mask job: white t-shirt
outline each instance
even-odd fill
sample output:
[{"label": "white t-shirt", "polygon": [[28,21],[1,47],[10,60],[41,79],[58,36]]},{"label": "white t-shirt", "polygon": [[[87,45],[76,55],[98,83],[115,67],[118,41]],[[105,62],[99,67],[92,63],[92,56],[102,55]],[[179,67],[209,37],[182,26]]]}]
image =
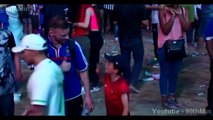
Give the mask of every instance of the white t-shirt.
[{"label": "white t-shirt", "polygon": [[30,77],[27,86],[28,94],[32,105],[43,105],[47,107],[48,111],[48,116],[64,116],[65,114],[64,97],[63,86],[63,82],[64,78],[63,73],[60,67],[48,58],[43,60],[36,66],[34,71]]},{"label": "white t-shirt", "polygon": [[[152,22],[152,23],[157,24],[159,23],[158,12],[158,10],[152,10],[151,14]],[[158,4],[152,4],[152,6],[158,6]]]}]

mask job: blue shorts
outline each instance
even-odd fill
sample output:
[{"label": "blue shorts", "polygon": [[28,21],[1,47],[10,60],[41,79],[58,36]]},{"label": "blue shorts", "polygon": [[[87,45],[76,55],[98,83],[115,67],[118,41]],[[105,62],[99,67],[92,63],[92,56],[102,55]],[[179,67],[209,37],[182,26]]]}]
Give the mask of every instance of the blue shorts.
[{"label": "blue shorts", "polygon": [[213,40],[213,17],[209,19],[206,29],[205,36],[205,40],[209,41],[207,40]]},{"label": "blue shorts", "polygon": [[201,17],[199,28],[198,33],[198,37],[200,37],[198,38],[203,37],[204,39],[206,31],[207,24],[208,26],[208,22],[210,18],[211,17]]}]

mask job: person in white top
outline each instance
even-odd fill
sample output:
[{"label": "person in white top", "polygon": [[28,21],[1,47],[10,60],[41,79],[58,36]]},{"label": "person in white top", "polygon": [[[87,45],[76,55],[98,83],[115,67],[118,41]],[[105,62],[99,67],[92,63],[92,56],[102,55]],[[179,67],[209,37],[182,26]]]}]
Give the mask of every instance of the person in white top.
[{"label": "person in white top", "polygon": [[31,104],[23,114],[24,115],[26,116],[31,115],[35,115],[56,116],[64,116],[65,114],[64,102],[63,81],[64,78],[63,73],[60,67],[52,61],[46,56],[45,51],[47,48],[47,44],[45,40],[40,36],[35,34],[31,34],[24,36],[21,42],[20,46],[13,47],[12,50],[15,53],[20,53],[21,57],[28,63],[35,65],[35,68],[28,81],[27,88],[29,99],[30,97]]},{"label": "person in white top", "polygon": [[8,30],[9,30],[13,33],[15,41],[15,43],[17,46],[20,45],[21,39],[22,38],[24,34],[23,33],[23,24],[21,19],[23,18],[19,16],[21,15],[19,14],[21,14],[19,9],[18,6],[19,5],[10,5],[5,9],[7,16],[8,14],[8,24],[9,22]]}]

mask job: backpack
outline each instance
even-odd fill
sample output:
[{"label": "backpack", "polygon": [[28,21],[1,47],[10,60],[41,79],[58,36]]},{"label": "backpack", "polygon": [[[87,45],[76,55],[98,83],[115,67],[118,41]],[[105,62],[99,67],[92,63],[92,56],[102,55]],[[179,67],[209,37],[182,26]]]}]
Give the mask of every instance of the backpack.
[{"label": "backpack", "polygon": [[10,63],[10,54],[11,52],[9,48],[9,37],[10,33],[7,31],[0,30],[0,79],[2,80],[4,78],[8,77],[11,71],[10,65],[9,61]]},{"label": "backpack", "polygon": [[72,59],[75,59],[76,55],[75,57],[75,40],[73,39],[69,39],[69,50],[71,54]]}]

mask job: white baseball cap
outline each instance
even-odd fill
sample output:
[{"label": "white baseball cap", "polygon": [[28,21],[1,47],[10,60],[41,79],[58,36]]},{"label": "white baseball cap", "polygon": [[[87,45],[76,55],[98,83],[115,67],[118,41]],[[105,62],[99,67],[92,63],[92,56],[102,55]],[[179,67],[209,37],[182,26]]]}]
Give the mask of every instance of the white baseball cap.
[{"label": "white baseball cap", "polygon": [[27,35],[22,38],[21,44],[22,45],[18,46],[12,48],[12,52],[17,53],[18,53],[26,49],[29,50],[33,50],[38,51],[47,49],[47,44],[45,40],[39,35],[34,34],[30,34],[28,35]]}]

